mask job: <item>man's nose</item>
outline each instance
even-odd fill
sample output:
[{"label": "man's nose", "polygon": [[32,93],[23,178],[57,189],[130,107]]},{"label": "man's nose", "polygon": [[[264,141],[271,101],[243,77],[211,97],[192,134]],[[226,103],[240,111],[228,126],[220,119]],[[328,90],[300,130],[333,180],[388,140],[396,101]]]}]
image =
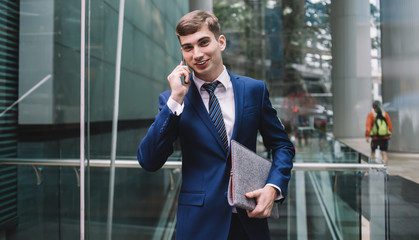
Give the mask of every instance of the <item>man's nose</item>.
[{"label": "man's nose", "polygon": [[195,48],[194,51],[194,57],[195,59],[199,59],[203,57],[203,53],[200,48]]}]

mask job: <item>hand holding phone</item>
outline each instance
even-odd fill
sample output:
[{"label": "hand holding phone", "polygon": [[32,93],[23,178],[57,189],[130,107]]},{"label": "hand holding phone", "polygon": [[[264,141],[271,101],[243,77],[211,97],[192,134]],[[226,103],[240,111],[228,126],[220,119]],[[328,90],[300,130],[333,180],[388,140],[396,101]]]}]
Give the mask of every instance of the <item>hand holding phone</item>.
[{"label": "hand holding phone", "polygon": [[171,73],[169,74],[167,78],[170,85],[171,91],[171,98],[180,104],[182,104],[184,98],[188,91],[190,86],[191,86],[191,82],[189,78],[191,71],[186,65],[184,60],[182,58],[182,60],[179,65],[175,67]]}]

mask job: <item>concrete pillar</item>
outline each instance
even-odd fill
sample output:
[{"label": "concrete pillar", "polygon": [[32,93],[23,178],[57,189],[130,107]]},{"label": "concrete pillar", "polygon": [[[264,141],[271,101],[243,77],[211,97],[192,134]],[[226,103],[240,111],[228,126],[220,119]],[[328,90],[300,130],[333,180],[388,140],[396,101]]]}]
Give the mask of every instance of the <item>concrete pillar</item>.
[{"label": "concrete pillar", "polygon": [[359,137],[364,136],[365,130],[365,122],[367,115],[371,110],[372,96],[371,65],[371,45],[369,24],[370,14],[369,0],[331,0],[332,32],[332,59],[333,109],[334,113],[333,122],[333,130],[334,136],[338,138]]},{"label": "concrete pillar", "polygon": [[419,8],[419,1],[415,0],[402,0],[398,1],[386,0],[381,0],[382,62],[382,96],[385,109],[389,114],[393,124],[393,132],[389,147],[389,151],[408,152],[415,153],[419,152],[419,141],[417,141],[419,134],[419,66],[419,15],[416,13]]},{"label": "concrete pillar", "polygon": [[190,11],[197,10],[203,10],[213,12],[213,0],[189,0],[190,10]]}]

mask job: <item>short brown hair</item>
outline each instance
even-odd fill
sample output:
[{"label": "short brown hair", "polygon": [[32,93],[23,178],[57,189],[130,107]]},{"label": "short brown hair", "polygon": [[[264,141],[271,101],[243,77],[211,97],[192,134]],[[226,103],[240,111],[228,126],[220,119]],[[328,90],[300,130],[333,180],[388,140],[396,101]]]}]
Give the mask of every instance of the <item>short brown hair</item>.
[{"label": "short brown hair", "polygon": [[176,27],[176,34],[178,37],[193,34],[197,32],[206,24],[208,28],[214,35],[217,39],[220,35],[220,25],[216,16],[210,12],[201,10],[195,10],[183,16],[179,21]]}]

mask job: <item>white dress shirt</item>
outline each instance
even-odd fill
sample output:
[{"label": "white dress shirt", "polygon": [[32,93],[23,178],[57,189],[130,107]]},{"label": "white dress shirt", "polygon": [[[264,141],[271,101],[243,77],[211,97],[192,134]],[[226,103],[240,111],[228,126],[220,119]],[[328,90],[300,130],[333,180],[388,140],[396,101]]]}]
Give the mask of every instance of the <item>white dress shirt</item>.
[{"label": "white dress shirt", "polygon": [[[220,82],[214,92],[214,93],[218,100],[220,105],[223,117],[227,135],[229,146],[234,126],[235,118],[235,107],[234,94],[232,84],[228,72],[224,66],[224,71],[213,81],[218,81]],[[200,94],[207,111],[209,111],[209,93],[201,86],[206,82],[198,78],[193,74],[192,77],[195,84]],[[179,104],[170,97],[167,103],[169,109],[178,116],[183,112],[183,103]]]}]

